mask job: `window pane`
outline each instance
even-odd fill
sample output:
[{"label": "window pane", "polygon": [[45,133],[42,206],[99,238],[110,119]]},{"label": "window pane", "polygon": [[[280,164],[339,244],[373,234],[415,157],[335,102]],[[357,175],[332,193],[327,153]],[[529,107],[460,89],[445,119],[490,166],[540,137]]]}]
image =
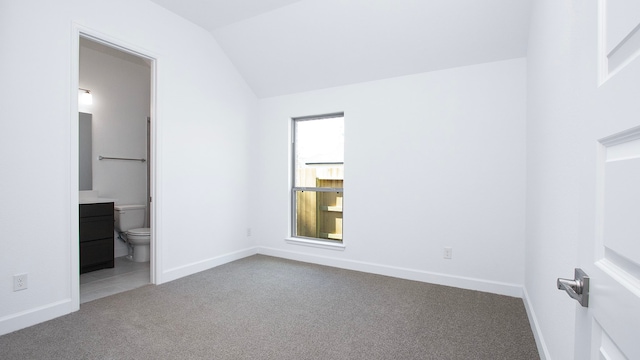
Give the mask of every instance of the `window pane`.
[{"label": "window pane", "polygon": [[296,205],[295,218],[295,236],[317,238],[342,241],[342,216],[343,192],[295,191],[295,201]]},{"label": "window pane", "polygon": [[342,188],[344,153],[344,117],[295,121],[295,132],[294,136],[295,142],[294,152],[295,156],[294,162],[295,176],[294,187],[327,187]]}]

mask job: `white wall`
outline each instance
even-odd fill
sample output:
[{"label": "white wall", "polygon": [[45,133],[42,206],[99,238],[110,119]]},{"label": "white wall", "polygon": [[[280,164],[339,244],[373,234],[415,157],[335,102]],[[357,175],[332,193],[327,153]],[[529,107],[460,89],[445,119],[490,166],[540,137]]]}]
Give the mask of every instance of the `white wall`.
[{"label": "white wall", "polygon": [[[525,59],[515,59],[292,95],[260,100],[260,118],[253,128],[253,142],[251,227],[263,253],[343,267],[517,296],[521,296],[524,272],[525,108]],[[344,252],[284,243],[289,231],[289,130],[291,117],[339,112],[345,112]],[[453,260],[445,260],[442,255],[444,246],[453,247]]]},{"label": "white wall", "polygon": [[[147,162],[111,160],[97,160],[99,156],[147,159],[147,118],[150,114],[151,68],[143,59],[85,39],[81,39],[80,48],[79,84],[81,88],[90,89],[93,96],[93,104],[87,106],[87,112],[92,113],[93,145],[92,155],[93,177],[93,190],[97,190],[102,197],[116,199],[116,204],[147,204]],[[116,238],[114,242],[114,257],[128,255],[127,245]]]},{"label": "white wall", "polygon": [[[209,33],[146,0],[86,1],[72,0],[51,2],[34,0],[26,2],[4,1],[0,3],[0,52],[2,56],[0,95],[1,122],[0,137],[0,167],[2,171],[0,226],[3,232],[0,255],[0,334],[74,311],[78,300],[71,298],[78,269],[71,267],[77,233],[77,109],[73,106],[77,93],[74,73],[73,22],[124,46],[128,45],[157,58],[156,107],[157,135],[156,190],[158,258],[158,282],[166,281],[251,253],[252,244],[246,236],[248,198],[247,193],[248,119],[256,116],[256,99]],[[29,273],[29,289],[18,292],[12,292],[12,275]]]},{"label": "white wall", "polygon": [[[587,310],[555,288],[556,277],[572,277],[574,267],[582,267],[592,261],[596,225],[596,140],[639,125],[638,108],[640,96],[640,63],[637,59],[599,87],[598,59],[598,2],[540,0],[534,1],[527,62],[527,218],[526,263],[525,288],[531,317],[535,325],[543,359],[586,359],[589,355],[591,323]],[[592,294],[590,301],[597,301],[597,294]]]}]

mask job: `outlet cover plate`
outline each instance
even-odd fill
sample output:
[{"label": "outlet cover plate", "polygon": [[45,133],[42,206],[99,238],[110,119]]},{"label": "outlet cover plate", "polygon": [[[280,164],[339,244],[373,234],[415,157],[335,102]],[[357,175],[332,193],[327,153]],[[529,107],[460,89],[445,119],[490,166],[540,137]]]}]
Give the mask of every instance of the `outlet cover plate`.
[{"label": "outlet cover plate", "polygon": [[28,288],[28,279],[27,275],[29,275],[25,273],[23,274],[17,274],[13,276],[13,282],[14,286],[13,288],[14,292],[17,291],[24,290]]}]

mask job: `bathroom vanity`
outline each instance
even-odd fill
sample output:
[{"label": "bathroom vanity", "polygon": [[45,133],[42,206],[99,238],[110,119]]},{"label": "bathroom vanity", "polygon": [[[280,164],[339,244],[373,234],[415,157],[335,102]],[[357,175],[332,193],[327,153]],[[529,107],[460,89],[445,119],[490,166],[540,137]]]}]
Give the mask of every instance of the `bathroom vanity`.
[{"label": "bathroom vanity", "polygon": [[114,267],[114,202],[88,202],[79,204],[79,220],[80,274],[101,269]]}]

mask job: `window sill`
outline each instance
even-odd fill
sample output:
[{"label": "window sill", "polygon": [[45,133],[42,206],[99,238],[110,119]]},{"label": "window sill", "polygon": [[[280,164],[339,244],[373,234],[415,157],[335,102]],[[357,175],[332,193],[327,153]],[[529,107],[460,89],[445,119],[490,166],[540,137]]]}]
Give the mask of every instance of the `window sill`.
[{"label": "window sill", "polygon": [[328,249],[332,250],[343,251],[347,247],[342,243],[337,243],[333,242],[316,240],[301,238],[287,237],[289,238],[285,238],[285,242],[289,243],[289,244],[306,246],[320,248]]}]

